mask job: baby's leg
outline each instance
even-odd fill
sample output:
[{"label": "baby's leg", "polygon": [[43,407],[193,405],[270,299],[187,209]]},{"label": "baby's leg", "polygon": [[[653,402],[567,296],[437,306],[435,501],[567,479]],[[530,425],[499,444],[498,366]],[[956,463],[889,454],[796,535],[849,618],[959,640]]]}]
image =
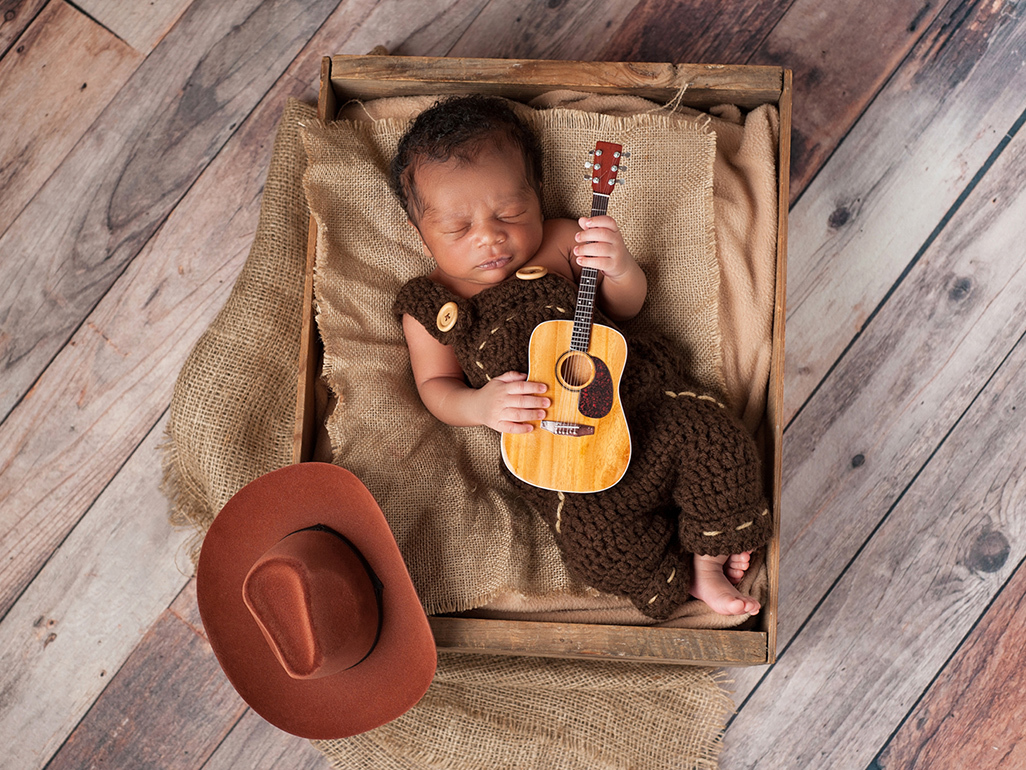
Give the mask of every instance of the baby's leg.
[{"label": "baby's leg", "polygon": [[735,558],[727,555],[717,556],[705,556],[695,554],[692,578],[691,595],[705,602],[718,614],[728,615],[757,614],[761,605],[755,600],[740,593],[727,577],[724,569],[729,560]]}]

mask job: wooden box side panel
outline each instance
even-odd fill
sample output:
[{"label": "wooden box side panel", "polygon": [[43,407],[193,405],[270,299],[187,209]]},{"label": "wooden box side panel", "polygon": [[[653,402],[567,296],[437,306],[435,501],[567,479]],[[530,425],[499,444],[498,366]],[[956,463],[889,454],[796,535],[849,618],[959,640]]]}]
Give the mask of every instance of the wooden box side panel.
[{"label": "wooden box side panel", "polygon": [[439,651],[591,659],[610,659],[651,663],[701,665],[749,665],[766,663],[766,633],[729,630],[704,630],[552,623],[442,617],[431,617],[430,622]]},{"label": "wooden box side panel", "polygon": [[516,60],[390,56],[334,56],[332,62],[332,87],[340,100],[354,98],[362,100],[388,96],[436,94],[487,93],[524,101],[556,88],[614,94],[627,93],[665,103],[674,98],[684,86],[683,104],[699,107],[730,103],[749,108],[778,100],[781,92],[781,68],[765,66],[707,65],[656,63],[590,62],[543,60]]}]

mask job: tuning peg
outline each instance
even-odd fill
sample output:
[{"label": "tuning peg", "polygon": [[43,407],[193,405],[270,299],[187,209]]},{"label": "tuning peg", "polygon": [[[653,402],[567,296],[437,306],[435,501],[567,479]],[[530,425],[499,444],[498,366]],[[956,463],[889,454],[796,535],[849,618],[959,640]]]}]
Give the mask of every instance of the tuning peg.
[{"label": "tuning peg", "polygon": [[589,162],[585,162],[584,167],[587,169],[593,168],[593,163]]},{"label": "tuning peg", "polygon": [[625,184],[624,180],[619,178],[615,180],[615,183],[621,185]]}]

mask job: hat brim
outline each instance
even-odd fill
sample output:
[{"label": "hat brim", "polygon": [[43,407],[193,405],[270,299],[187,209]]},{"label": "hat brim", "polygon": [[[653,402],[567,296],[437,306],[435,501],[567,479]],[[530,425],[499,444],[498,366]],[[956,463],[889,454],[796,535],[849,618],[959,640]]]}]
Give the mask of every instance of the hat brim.
[{"label": "hat brim", "polygon": [[[291,734],[310,739],[342,738],[370,730],[396,718],[418,702],[431,683],[438,662],[433,635],[391,530],[373,496],[350,471],[325,463],[301,463],[270,472],[245,486],[223,507],[204,538],[197,573],[198,606],[210,644],[229,681],[249,705],[268,722]],[[370,655],[354,668],[319,679],[292,679],[280,665],[243,600],[243,582],[250,568],[269,548],[291,532],[318,524],[326,525],[344,535],[360,550],[383,584],[381,636]]]}]

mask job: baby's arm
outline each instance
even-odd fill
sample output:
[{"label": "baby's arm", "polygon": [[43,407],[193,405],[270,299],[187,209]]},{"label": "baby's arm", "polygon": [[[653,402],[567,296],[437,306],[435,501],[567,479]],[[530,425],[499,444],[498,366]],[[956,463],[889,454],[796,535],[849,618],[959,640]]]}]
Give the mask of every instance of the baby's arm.
[{"label": "baby's arm", "polygon": [[508,372],[493,379],[480,389],[471,388],[465,381],[463,373],[451,348],[438,341],[413,317],[404,314],[402,321],[416,384],[421,399],[430,412],[441,421],[454,426],[470,426],[485,425],[497,431],[511,433],[526,433],[534,428],[526,421],[543,419],[551,399],[534,395],[543,392],[548,388],[542,383],[528,382],[524,373]]},{"label": "baby's arm", "polygon": [[621,321],[633,318],[641,311],[647,292],[647,278],[625,245],[616,221],[608,215],[591,217],[582,217],[578,222],[581,229],[575,236],[577,244],[573,249],[574,258],[580,267],[592,267],[600,270],[603,280],[599,283],[598,296],[601,307],[612,320]]}]

